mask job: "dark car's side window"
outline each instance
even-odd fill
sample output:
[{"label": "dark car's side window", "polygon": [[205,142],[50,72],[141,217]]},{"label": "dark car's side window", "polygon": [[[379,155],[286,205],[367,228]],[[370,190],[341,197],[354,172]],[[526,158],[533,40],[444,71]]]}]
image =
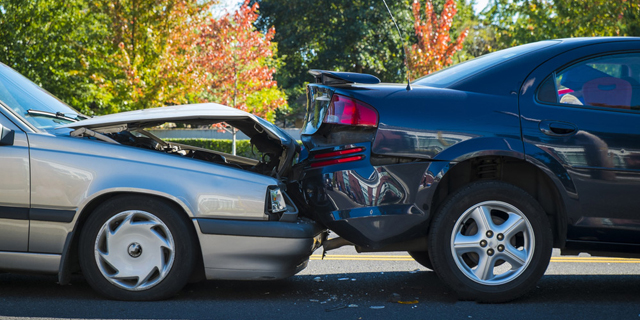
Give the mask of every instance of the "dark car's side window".
[{"label": "dark car's side window", "polygon": [[640,53],[633,53],[629,54],[622,54],[608,55],[582,61],[556,72],[542,84],[538,93],[538,101],[557,103],[567,105],[576,105],[600,107],[628,110],[640,110]]}]

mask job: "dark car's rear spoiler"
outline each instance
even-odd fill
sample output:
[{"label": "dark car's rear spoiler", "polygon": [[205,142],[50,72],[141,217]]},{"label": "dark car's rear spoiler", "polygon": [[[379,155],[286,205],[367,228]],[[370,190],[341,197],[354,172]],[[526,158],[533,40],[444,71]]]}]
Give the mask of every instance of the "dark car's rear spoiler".
[{"label": "dark car's rear spoiler", "polygon": [[313,75],[316,83],[328,85],[351,83],[373,84],[377,84],[381,82],[380,79],[372,75],[359,73],[347,72],[338,72],[334,71],[320,70],[313,69],[308,72]]}]

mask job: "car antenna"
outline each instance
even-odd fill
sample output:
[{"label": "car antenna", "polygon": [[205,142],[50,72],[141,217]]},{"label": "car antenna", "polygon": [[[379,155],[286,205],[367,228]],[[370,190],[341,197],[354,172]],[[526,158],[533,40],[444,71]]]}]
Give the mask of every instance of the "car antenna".
[{"label": "car antenna", "polygon": [[407,59],[407,50],[402,32],[400,30],[394,17],[385,0],[382,0],[391,18],[400,37],[402,42],[404,54],[404,63],[407,69],[407,85],[406,90],[408,91],[412,90],[411,83],[410,75],[409,71],[409,67]]}]

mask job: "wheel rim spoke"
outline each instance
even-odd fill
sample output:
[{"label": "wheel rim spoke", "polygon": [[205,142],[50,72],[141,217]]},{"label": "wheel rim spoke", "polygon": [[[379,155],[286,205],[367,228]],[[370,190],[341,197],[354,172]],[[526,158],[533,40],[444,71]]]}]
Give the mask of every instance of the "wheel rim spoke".
[{"label": "wheel rim spoke", "polygon": [[526,263],[528,252],[524,250],[518,250],[514,247],[510,245],[507,245],[504,252],[501,256],[501,258],[508,262],[508,263],[512,265],[512,269],[516,269],[522,267]]},{"label": "wheel rim spoke", "polygon": [[502,224],[497,228],[497,232],[503,233],[506,238],[508,239],[518,233],[526,230],[526,221],[522,217],[517,214],[513,213],[509,213],[509,218]]},{"label": "wheel rim spoke", "polygon": [[145,290],[156,285],[164,279],[172,267],[175,256],[175,247],[172,235],[167,226],[151,213],[133,210],[117,214],[104,223],[96,238],[95,251],[95,257],[100,271],[107,280],[118,287],[131,291]]},{"label": "wheel rim spoke", "polygon": [[491,217],[490,208],[483,206],[479,206],[471,212],[471,218],[475,221],[478,226],[478,231],[483,234],[488,230],[495,229]]},{"label": "wheel rim spoke", "polygon": [[457,255],[461,255],[465,253],[472,252],[478,252],[482,251],[480,245],[481,238],[479,234],[471,236],[467,236],[460,234],[462,233],[457,233],[453,242],[453,246],[455,251]]},{"label": "wheel rim spoke", "polygon": [[474,271],[476,277],[481,280],[491,280],[494,275],[494,270],[495,262],[494,258],[484,254],[480,255],[480,259],[478,265]]}]

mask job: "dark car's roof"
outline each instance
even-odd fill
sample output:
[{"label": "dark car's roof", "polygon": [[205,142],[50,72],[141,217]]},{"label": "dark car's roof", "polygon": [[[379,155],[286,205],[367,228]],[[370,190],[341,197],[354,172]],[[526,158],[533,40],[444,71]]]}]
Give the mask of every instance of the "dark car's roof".
[{"label": "dark car's roof", "polygon": [[539,65],[553,57],[565,52],[581,47],[605,43],[626,42],[636,42],[640,41],[640,37],[584,37],[582,38],[569,38],[544,41],[555,41],[556,44],[542,48],[514,58],[505,62],[472,75],[462,80],[447,86],[447,88],[486,93],[495,93],[500,92],[508,95],[511,90],[517,91],[522,80],[534,69]]}]

